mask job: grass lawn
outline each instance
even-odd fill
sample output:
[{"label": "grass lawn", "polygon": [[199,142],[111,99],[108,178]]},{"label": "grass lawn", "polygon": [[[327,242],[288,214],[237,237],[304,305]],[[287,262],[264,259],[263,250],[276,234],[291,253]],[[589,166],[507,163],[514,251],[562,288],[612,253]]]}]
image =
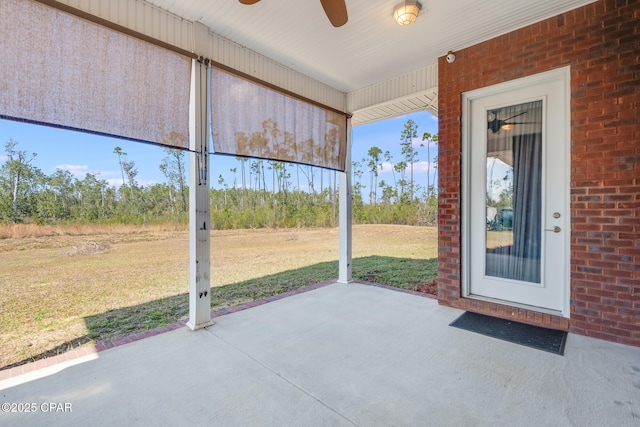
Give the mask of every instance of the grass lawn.
[{"label": "grass lawn", "polygon": [[[188,233],[183,230],[132,229],[94,230],[87,234],[82,232],[0,239],[0,362],[0,369],[66,351],[74,347],[108,341],[184,319],[188,314]],[[296,229],[292,230],[251,230],[211,231],[212,277],[212,310],[233,306],[336,278],[338,273],[338,229]],[[386,225],[355,225],[353,231],[353,278],[411,290],[435,278],[437,269],[436,228]]]}]

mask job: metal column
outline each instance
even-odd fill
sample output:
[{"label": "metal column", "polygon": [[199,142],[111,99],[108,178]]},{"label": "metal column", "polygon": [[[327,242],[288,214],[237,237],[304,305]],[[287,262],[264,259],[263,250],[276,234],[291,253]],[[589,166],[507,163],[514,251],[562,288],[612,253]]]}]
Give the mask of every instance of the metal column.
[{"label": "metal column", "polygon": [[[187,326],[193,330],[212,325],[211,316],[210,273],[210,186],[208,112],[209,82],[207,66],[194,59],[192,71],[190,122],[189,212],[189,248],[190,252],[189,261],[190,280],[189,299],[189,319]],[[194,35],[197,48],[199,43],[206,43],[208,32],[207,28],[201,24],[195,22]],[[201,45],[199,51],[207,52]]]},{"label": "metal column", "polygon": [[349,118],[347,122],[347,137],[345,167],[345,173],[340,173],[339,190],[339,271],[338,282],[344,283],[348,283],[352,281],[352,171],[351,156],[352,134],[351,119]]}]

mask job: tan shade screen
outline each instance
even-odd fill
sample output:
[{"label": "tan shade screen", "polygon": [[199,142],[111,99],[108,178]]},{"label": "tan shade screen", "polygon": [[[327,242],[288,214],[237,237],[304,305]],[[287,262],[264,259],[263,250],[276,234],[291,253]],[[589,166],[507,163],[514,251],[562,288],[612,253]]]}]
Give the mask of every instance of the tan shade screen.
[{"label": "tan shade screen", "polygon": [[345,115],[325,109],[215,68],[211,69],[211,123],[214,151],[217,153],[306,164],[337,170],[345,171],[347,120]]},{"label": "tan shade screen", "polygon": [[191,59],[168,50],[44,5],[27,0],[0,0],[0,117],[86,131],[188,149],[190,79],[191,75]]}]

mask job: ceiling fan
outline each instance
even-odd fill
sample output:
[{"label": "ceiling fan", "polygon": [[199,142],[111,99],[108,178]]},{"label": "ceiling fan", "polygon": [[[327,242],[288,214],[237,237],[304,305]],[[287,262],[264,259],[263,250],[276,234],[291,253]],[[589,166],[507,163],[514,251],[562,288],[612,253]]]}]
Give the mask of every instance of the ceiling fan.
[{"label": "ceiling fan", "polygon": [[[335,27],[339,27],[343,25],[347,22],[348,18],[345,0],[320,0],[321,3],[327,17],[331,23]],[[241,4],[249,5],[254,4],[261,0],[239,0]]]},{"label": "ceiling fan", "polygon": [[491,112],[490,117],[492,116],[495,117],[487,122],[489,128],[493,133],[497,133],[501,130],[509,130],[513,129],[514,125],[521,124],[534,124],[540,122],[509,122],[509,120],[527,113],[527,111],[514,115],[503,120],[498,119],[499,110],[495,110]]}]

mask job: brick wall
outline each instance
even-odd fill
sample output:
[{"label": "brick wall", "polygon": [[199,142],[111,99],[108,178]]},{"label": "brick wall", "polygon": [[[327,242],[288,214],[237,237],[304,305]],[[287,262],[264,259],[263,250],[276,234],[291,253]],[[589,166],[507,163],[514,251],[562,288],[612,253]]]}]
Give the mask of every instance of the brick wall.
[{"label": "brick wall", "polygon": [[[640,346],[640,0],[602,0],[457,52],[455,62],[449,65],[442,56],[439,61],[439,258],[438,297],[441,304],[570,331],[579,334]],[[461,93],[467,91],[561,67],[571,66],[571,303],[570,319],[461,297]]]}]

